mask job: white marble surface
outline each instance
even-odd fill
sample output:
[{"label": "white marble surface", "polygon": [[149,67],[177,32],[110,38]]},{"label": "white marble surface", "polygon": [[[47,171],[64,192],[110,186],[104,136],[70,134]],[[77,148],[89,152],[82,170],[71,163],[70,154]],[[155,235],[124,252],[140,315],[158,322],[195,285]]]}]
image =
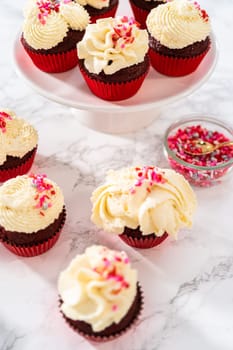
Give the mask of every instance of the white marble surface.
[{"label": "white marble surface", "polygon": [[[176,118],[182,115],[197,112],[210,113],[232,124],[233,98],[233,70],[232,23],[233,4],[231,0],[203,0],[202,4],[209,12],[213,20],[213,27],[220,46],[220,58],[214,74],[205,85],[189,97],[163,109],[161,116],[149,127],[134,134],[116,135],[101,134],[81,126],[66,107],[50,102],[33,91],[15,74],[12,63],[12,45],[22,20],[21,10],[24,0],[13,1],[1,0],[0,21],[1,25],[0,36],[1,49],[0,60],[0,105],[12,109],[32,122],[38,130],[40,138],[39,149],[33,170],[46,173],[63,188],[68,212],[68,218],[62,235],[56,246],[44,255],[28,259],[18,258],[0,246],[0,350],[37,350],[46,349],[77,350],[111,349],[120,350],[233,350],[233,246],[232,223],[233,183],[232,178],[220,185],[209,189],[196,189],[199,205],[192,231],[181,231],[177,242],[169,239],[160,246],[151,250],[137,251],[127,247],[116,237],[109,236],[97,230],[90,221],[91,204],[89,200],[91,192],[100,181],[107,169],[142,163],[154,163],[162,167],[167,165],[162,153],[162,137],[167,126]],[[93,242],[99,242],[127,250],[134,264],[139,270],[139,278],[145,291],[145,308],[139,324],[124,336],[115,341],[104,344],[94,344],[83,339],[68,328],[58,312],[56,283],[59,271],[64,268],[75,255]]]}]

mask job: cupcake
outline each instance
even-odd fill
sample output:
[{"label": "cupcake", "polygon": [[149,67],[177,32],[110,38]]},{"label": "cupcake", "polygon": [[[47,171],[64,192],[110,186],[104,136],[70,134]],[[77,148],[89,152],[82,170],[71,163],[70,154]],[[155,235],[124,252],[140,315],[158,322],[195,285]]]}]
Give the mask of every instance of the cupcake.
[{"label": "cupcake", "polygon": [[0,188],[0,239],[5,247],[15,254],[27,257],[38,255],[44,253],[54,245],[59,237],[62,228],[64,224],[66,215],[63,195],[61,189],[52,181],[47,179],[46,175],[33,175],[28,175],[18,176],[5,182]]},{"label": "cupcake", "polygon": [[139,29],[138,24],[135,20],[125,17],[110,18],[97,20],[95,24],[88,25],[84,37],[78,44],[78,48],[79,66],[82,74],[90,90],[97,96],[105,100],[116,101],[126,99],[134,95],[140,88],[148,72],[149,67],[148,46],[148,35],[146,30]]},{"label": "cupcake", "polygon": [[91,23],[95,23],[97,19],[105,18],[110,17],[114,17],[118,7],[119,0],[72,0],[81,5],[86,9],[89,14],[91,18]]},{"label": "cupcake", "polygon": [[136,20],[141,24],[141,28],[146,28],[146,19],[150,11],[157,6],[166,2],[166,0],[130,0],[130,4]]},{"label": "cupcake", "polygon": [[7,109],[0,109],[0,182],[3,182],[9,179],[18,175],[22,175],[28,172],[32,165],[37,149],[38,137],[37,132],[34,127],[24,120],[16,116],[15,113]]},{"label": "cupcake", "polygon": [[118,236],[129,245],[138,248],[150,248],[159,244],[163,241],[170,235],[177,239],[177,234],[180,229],[186,227],[191,227],[193,214],[196,206],[196,199],[193,190],[183,176],[170,169],[162,169],[155,167],[144,166],[146,167],[135,167],[125,168],[115,171],[111,170],[108,174],[105,183],[99,187],[94,191],[91,199],[93,204],[92,215],[91,219],[97,226],[107,232],[120,235]]},{"label": "cupcake", "polygon": [[52,73],[64,72],[76,66],[78,62],[76,44],[82,39],[85,32],[85,29],[89,22],[89,16],[86,10],[77,3],[70,0],[59,0],[61,1],[50,0],[40,1],[30,0],[25,10],[25,18],[23,26],[23,32],[21,38],[22,45],[33,62],[38,68],[45,72]]},{"label": "cupcake", "polygon": [[60,300],[60,310],[64,318],[71,328],[86,338],[96,341],[103,341],[110,340],[123,334],[134,324],[141,312],[143,303],[141,288],[137,281],[137,272],[131,266],[128,258],[125,252],[120,252],[101,246],[95,245],[87,248],[84,254],[78,255],[73,259],[67,268],[60,274],[58,282],[58,288]]},{"label": "cupcake", "polygon": [[149,34],[150,57],[152,66],[160,73],[170,76],[183,76],[191,73],[195,71],[209,50],[211,43],[209,35],[211,30],[210,21],[206,11],[201,9],[197,2],[192,2],[188,0],[173,0],[152,10],[148,16],[146,22]]}]

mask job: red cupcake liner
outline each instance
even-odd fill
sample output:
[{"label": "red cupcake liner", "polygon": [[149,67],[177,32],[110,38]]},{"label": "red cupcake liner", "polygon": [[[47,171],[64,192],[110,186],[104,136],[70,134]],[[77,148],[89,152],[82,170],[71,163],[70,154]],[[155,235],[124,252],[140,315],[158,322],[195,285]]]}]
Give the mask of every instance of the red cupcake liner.
[{"label": "red cupcake liner", "polygon": [[146,27],[146,20],[149,13],[150,12],[146,10],[138,7],[131,1],[130,0],[130,4],[135,18],[141,25],[140,28],[143,29],[147,28]]},{"label": "red cupcake liner", "polygon": [[90,77],[89,76],[83,69],[80,69],[81,72],[89,88],[93,94],[102,99],[110,101],[118,101],[122,100],[127,99],[135,95],[140,88],[148,72],[148,70],[142,75],[138,78],[127,82],[117,83],[109,83],[96,80]]},{"label": "red cupcake liner", "polygon": [[209,48],[201,54],[197,56],[189,58],[170,57],[158,53],[152,49],[150,47],[149,53],[151,64],[155,70],[159,71],[158,72],[168,76],[176,77],[188,75],[196,70],[203,59],[207,53],[209,49]]},{"label": "red cupcake liner", "polygon": [[[88,335],[81,331],[80,331],[70,323],[68,318],[60,311],[64,320],[68,324],[71,329],[86,339],[90,341],[97,342],[99,343],[111,341],[123,335],[131,329],[136,324],[138,320],[141,316],[144,305],[144,297],[141,285],[137,282],[137,290],[139,294],[140,304],[139,309],[137,314],[135,314],[135,317],[127,327],[123,330],[118,332],[113,335],[107,336],[102,336]],[[60,302],[59,300],[59,304],[60,306]]]},{"label": "red cupcake liner", "polygon": [[77,51],[76,47],[73,49],[63,53],[51,54],[42,54],[35,52],[31,50],[27,47],[23,45],[25,50],[30,57],[34,64],[41,70],[48,73],[59,73],[67,71],[73,68],[78,64],[78,60]]},{"label": "red cupcake liner", "polygon": [[37,149],[36,147],[35,150],[33,153],[25,162],[18,166],[14,168],[9,168],[2,170],[0,170],[0,183],[6,181],[19,175],[23,175],[27,173],[30,169],[33,163]]},{"label": "red cupcake liner", "polygon": [[64,213],[64,217],[60,227],[57,232],[53,233],[55,234],[47,240],[41,243],[33,245],[18,245],[11,243],[7,240],[2,239],[2,243],[5,247],[7,249],[16,255],[23,257],[32,257],[43,254],[44,253],[53,247],[59,238],[63,227],[65,222],[66,214],[65,210]]},{"label": "red cupcake liner", "polygon": [[95,15],[91,16],[91,23],[94,23],[99,19],[111,17],[114,17],[116,13],[118,6],[118,2],[117,4],[108,11],[107,11],[104,13],[100,15]]},{"label": "red cupcake liner", "polygon": [[168,236],[169,235],[165,232],[162,236],[159,237],[154,235],[154,237],[147,237],[146,235],[141,238],[134,238],[125,234],[120,234],[119,237],[128,245],[135,248],[144,249],[148,249],[156,246],[162,243]]}]

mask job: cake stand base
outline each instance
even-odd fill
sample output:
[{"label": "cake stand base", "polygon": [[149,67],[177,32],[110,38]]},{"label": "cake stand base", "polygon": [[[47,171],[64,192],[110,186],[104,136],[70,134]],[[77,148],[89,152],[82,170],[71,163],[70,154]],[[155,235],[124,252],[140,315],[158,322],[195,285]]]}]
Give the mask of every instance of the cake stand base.
[{"label": "cake stand base", "polygon": [[106,111],[102,111],[80,110],[73,108],[70,109],[74,115],[79,121],[82,124],[90,128],[100,132],[118,134],[135,132],[150,125],[155,119],[159,117],[160,112],[158,108],[142,111],[131,111],[133,112],[126,111],[112,112]]}]

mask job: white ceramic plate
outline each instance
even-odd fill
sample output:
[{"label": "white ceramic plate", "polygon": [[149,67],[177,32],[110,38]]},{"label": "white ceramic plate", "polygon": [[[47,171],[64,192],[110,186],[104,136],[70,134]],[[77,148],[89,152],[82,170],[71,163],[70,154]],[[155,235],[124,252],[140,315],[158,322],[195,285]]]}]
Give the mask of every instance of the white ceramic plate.
[{"label": "white ceramic plate", "polygon": [[217,51],[215,39],[211,35],[212,44],[210,50],[196,71],[188,76],[176,78],[164,76],[158,73],[151,67],[147,77],[138,93],[133,97],[127,100],[118,102],[110,102],[102,100],[96,97],[90,92],[83,79],[77,67],[65,73],[53,74],[48,74],[41,71],[34,65],[29,57],[26,53],[18,37],[16,38],[14,46],[14,61],[17,73],[34,89],[40,94],[56,102],[78,109],[99,112],[101,111],[114,113],[128,110],[126,112],[140,111],[160,106],[174,101],[188,95],[201,86],[210,76],[215,66],[217,58]]}]

